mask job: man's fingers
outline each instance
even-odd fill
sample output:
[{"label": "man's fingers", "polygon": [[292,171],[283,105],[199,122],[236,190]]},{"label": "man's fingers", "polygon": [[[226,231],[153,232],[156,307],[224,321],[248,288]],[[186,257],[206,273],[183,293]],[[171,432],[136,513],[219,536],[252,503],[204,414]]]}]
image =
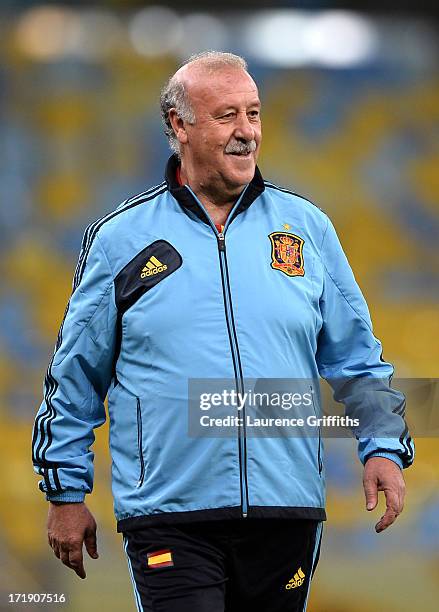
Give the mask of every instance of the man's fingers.
[{"label": "man's fingers", "polygon": [[395,511],[388,508],[383,516],[380,520],[375,526],[375,529],[377,533],[379,533],[383,531],[391,525],[393,524],[396,519],[398,515]]},{"label": "man's fingers", "polygon": [[69,555],[68,551],[61,549],[59,551],[59,557],[62,563],[67,566],[69,567]]},{"label": "man's fingers", "polygon": [[86,575],[84,568],[83,561],[82,549],[76,550],[69,552],[69,565],[76,573],[80,578],[85,579]]},{"label": "man's fingers", "polygon": [[366,507],[368,511],[372,510],[376,507],[378,500],[378,496],[377,483],[375,479],[370,478],[366,478],[363,482],[363,486],[365,494],[366,500]]},{"label": "man's fingers", "polygon": [[86,575],[83,564],[82,546],[82,542],[78,541],[68,542],[61,543],[60,548],[60,558],[63,564],[75,571],[77,575],[83,579],[87,576]]},{"label": "man's fingers", "polygon": [[376,532],[379,533],[389,527],[396,519],[402,510],[402,499],[399,490],[395,490],[385,489],[384,491],[386,499],[386,509],[385,513],[375,527]]},{"label": "man's fingers", "polygon": [[96,559],[99,557],[97,549],[97,545],[96,532],[95,530],[87,533],[87,534],[84,541],[86,549],[88,553],[91,558]]}]

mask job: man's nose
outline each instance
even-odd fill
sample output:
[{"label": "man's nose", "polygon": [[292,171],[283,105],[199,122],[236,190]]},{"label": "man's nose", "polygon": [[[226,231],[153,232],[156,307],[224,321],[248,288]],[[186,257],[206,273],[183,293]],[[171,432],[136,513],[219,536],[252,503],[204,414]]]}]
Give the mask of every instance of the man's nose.
[{"label": "man's nose", "polygon": [[247,141],[253,140],[255,136],[255,132],[254,128],[250,122],[248,117],[246,113],[239,113],[237,117],[237,121],[235,131],[235,137],[238,138],[244,139]]}]

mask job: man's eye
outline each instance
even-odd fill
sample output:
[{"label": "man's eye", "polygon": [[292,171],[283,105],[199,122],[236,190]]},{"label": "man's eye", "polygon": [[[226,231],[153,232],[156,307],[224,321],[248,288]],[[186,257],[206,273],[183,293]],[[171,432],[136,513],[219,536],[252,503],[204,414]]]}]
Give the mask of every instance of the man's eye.
[{"label": "man's eye", "polygon": [[254,118],[257,117],[259,117],[259,111],[255,110],[253,111],[251,111],[247,114],[250,114],[248,115]]},{"label": "man's eye", "polygon": [[222,116],[221,118],[230,118],[234,117],[235,114],[233,112],[229,112],[231,113],[228,113]]}]

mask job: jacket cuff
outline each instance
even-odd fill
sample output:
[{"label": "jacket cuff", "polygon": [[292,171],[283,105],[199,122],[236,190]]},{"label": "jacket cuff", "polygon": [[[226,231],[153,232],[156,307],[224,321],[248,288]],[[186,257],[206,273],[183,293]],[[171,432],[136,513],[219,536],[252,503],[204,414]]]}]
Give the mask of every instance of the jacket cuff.
[{"label": "jacket cuff", "polygon": [[403,469],[403,463],[401,459],[397,453],[376,451],[371,453],[368,457],[366,461],[367,463],[367,460],[373,457],[381,457],[386,458],[396,463],[401,470]]},{"label": "jacket cuff", "polygon": [[75,491],[71,490],[69,491],[65,491],[60,493],[56,493],[46,494],[46,500],[54,502],[76,503],[80,503],[84,501],[85,495],[84,491]]}]

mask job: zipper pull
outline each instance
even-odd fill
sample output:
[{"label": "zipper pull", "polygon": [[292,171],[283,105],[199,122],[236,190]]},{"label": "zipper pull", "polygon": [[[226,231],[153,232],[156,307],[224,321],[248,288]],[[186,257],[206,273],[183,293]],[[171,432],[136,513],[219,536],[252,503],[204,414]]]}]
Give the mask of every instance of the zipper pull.
[{"label": "zipper pull", "polygon": [[217,237],[218,241],[218,247],[220,251],[225,251],[225,237],[223,233],[221,233],[223,232],[219,233]]}]

